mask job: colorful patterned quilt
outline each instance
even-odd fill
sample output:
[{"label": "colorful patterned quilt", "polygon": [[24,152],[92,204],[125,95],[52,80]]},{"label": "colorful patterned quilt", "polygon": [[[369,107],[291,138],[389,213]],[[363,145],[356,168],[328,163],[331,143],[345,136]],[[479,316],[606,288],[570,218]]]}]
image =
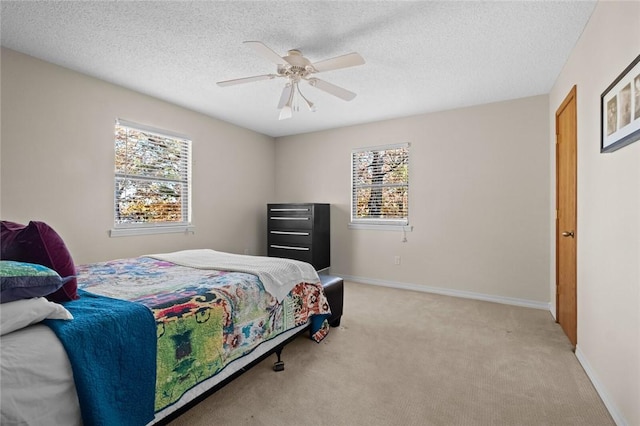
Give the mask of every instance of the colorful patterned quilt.
[{"label": "colorful patterned quilt", "polygon": [[188,390],[219,372],[229,363],[249,353],[260,344],[288,330],[308,322],[315,317],[312,339],[321,341],[328,332],[327,318],[330,314],[329,306],[320,283],[299,283],[281,303],[266,291],[257,276],[245,273],[195,269],[145,257],[141,257],[77,266],[79,288],[97,294],[142,303],[154,313],[157,329],[157,368],[155,406],[157,412],[174,403]]}]

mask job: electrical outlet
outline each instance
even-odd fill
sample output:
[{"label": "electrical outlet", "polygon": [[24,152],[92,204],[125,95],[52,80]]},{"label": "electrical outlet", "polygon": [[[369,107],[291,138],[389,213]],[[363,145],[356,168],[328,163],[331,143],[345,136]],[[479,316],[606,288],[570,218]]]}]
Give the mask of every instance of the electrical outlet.
[{"label": "electrical outlet", "polygon": [[250,250],[249,248],[245,248],[244,250],[244,254],[246,255],[250,255]]},{"label": "electrical outlet", "polygon": [[401,257],[399,256],[395,256],[394,259],[394,264],[396,265],[400,265],[401,263]]}]

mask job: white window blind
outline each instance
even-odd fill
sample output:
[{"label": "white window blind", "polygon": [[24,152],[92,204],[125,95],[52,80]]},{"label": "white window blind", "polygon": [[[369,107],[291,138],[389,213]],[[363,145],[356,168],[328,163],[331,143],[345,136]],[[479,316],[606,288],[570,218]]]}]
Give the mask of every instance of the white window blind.
[{"label": "white window blind", "polygon": [[114,225],[116,233],[118,229],[137,229],[152,228],[159,232],[187,231],[190,221],[191,159],[191,141],[186,137],[118,119],[115,125],[115,166]]},{"label": "white window blind", "polygon": [[408,225],[409,179],[409,143],[368,148],[360,148],[352,151],[352,187],[351,224],[388,225]]}]

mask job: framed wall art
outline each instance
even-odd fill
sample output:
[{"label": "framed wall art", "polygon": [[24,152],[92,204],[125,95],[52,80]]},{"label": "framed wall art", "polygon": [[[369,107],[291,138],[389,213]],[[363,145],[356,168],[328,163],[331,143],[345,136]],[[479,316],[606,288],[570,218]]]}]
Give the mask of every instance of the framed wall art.
[{"label": "framed wall art", "polygon": [[640,139],[640,54],[633,61],[613,82],[601,95],[601,153],[612,152]]}]

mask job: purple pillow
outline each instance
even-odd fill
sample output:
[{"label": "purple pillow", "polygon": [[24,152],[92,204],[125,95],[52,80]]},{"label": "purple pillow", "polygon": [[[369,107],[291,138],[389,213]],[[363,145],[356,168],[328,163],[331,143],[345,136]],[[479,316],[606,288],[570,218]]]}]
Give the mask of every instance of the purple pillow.
[{"label": "purple pillow", "polygon": [[11,252],[11,246],[16,237],[22,229],[23,229],[27,226],[17,223],[8,221],[0,221],[0,258],[6,260],[11,260],[5,257]]},{"label": "purple pillow", "polygon": [[[23,225],[12,222],[2,221],[0,225],[0,258],[4,260],[11,260],[38,264],[52,269],[63,277],[76,276],[76,272],[73,260],[61,237],[46,223],[38,221],[30,221],[28,225]],[[46,296],[50,301],[61,302],[78,299],[77,290],[77,279],[73,277],[55,292]]]}]

